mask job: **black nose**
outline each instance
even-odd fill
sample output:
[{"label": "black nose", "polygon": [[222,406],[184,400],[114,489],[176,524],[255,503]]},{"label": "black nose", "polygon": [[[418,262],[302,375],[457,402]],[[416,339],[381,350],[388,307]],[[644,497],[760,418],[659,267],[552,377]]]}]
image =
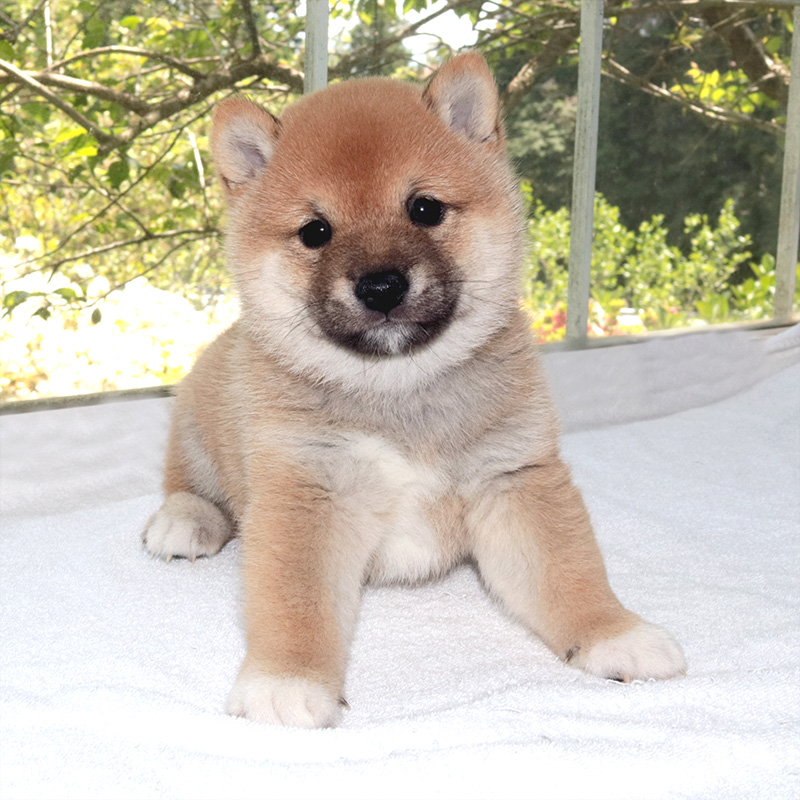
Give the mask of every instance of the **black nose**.
[{"label": "black nose", "polygon": [[401,304],[409,288],[408,280],[403,274],[395,270],[386,270],[365,275],[359,280],[355,288],[355,296],[369,309],[383,313],[387,313]]}]

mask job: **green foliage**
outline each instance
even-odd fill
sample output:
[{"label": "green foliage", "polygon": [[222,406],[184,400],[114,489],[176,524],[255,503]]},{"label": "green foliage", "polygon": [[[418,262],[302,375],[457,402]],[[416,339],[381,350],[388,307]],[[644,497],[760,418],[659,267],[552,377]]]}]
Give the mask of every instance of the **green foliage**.
[{"label": "green foliage", "polygon": [[[605,318],[598,332],[623,332],[618,322],[625,308],[630,319],[637,318],[641,329],[661,329],[687,323],[715,323],[736,320],[756,320],[771,316],[775,281],[775,264],[772,256],[764,256],[757,264],[751,261],[749,236],[742,234],[731,200],[727,201],[715,221],[704,215],[689,215],[684,224],[689,246],[683,250],[668,243],[668,233],[661,215],[641,223],[635,231],[621,223],[619,210],[599,194],[596,199],[591,292],[596,316],[602,313]],[[529,185],[525,190],[531,207],[528,228],[530,248],[525,270],[523,291],[524,303],[548,338],[565,323],[558,314],[566,301],[570,228],[569,214],[566,208],[550,211],[533,198]],[[752,275],[744,281],[736,282],[743,264],[749,264]]]},{"label": "green foliage", "polygon": [[[619,207],[623,223],[633,230],[653,216],[663,214],[670,244],[690,246],[683,232],[683,220],[690,214],[716,215],[727,198],[734,198],[742,230],[750,235],[755,260],[775,250],[782,169],[781,125],[785,124],[792,14],[754,3],[746,19],[736,18],[734,9],[700,7],[692,12],[668,3],[625,3],[607,2],[603,58],[627,69],[628,75],[605,68],[602,88],[596,186],[612,204]],[[494,14],[484,13],[482,41],[487,44],[502,89],[510,90],[524,70],[533,65],[535,80],[523,89],[518,105],[512,105],[507,121],[510,148],[521,176],[533,184],[536,195],[551,211],[570,203],[577,62],[574,56],[577,37],[574,3],[559,4],[558,11],[531,2],[508,4]],[[554,22],[565,42],[561,58],[547,58],[556,43],[553,32],[545,28]]]},{"label": "green foliage", "polygon": [[[705,101],[715,106],[721,106],[748,114],[754,113],[757,108],[778,109],[778,103],[763,92],[756,91],[742,69],[730,69],[724,72],[717,69],[705,71],[693,61],[686,73],[684,80],[671,87],[669,91],[678,92],[690,99]],[[781,37],[777,36],[772,39],[780,43]]]},{"label": "green foliage", "polygon": [[[343,28],[337,39],[335,51],[331,60],[334,71],[342,78],[364,77],[378,75],[400,77],[417,77],[410,67],[411,54],[404,45],[401,34],[404,22],[399,12],[406,12],[416,6],[426,7],[426,2],[407,2],[408,9],[401,9],[399,3],[370,0],[358,0],[350,4],[350,15],[354,20],[353,24]],[[352,58],[357,53],[371,53],[368,59]],[[337,3],[338,16],[345,14],[347,10]]]},{"label": "green foliage", "polygon": [[[230,287],[220,244],[221,198],[215,188],[208,143],[211,105],[231,92],[244,91],[276,114],[302,89],[304,19],[295,3],[281,0],[267,4],[222,0],[167,0],[137,5],[125,0],[79,0],[49,4],[52,45],[48,51],[42,3],[32,0],[4,5],[0,23],[0,58],[45,87],[43,94],[0,64],[0,252],[15,256],[16,265],[4,266],[1,287],[10,297],[3,309],[11,313],[22,301],[16,281],[37,273],[63,275],[75,291],[74,303],[80,303],[88,283],[98,274],[109,280],[111,292],[144,274],[158,288],[179,291],[202,306]],[[336,4],[333,16],[357,19],[359,14],[371,24],[351,27],[341,54],[331,60],[342,76],[394,73],[401,66],[407,76],[409,56],[396,32],[402,25],[397,3],[356,0]],[[45,288],[25,299],[41,303],[35,313],[43,318],[66,300]]]},{"label": "green foliage", "polygon": [[[1,49],[0,56],[45,84],[48,95],[22,87],[4,87],[0,78],[0,178],[3,184],[0,205],[0,251],[18,255],[17,266],[3,269],[6,313],[22,302],[12,282],[31,274],[60,272],[71,282],[77,304],[95,275],[109,279],[111,291],[144,274],[158,287],[180,291],[204,303],[227,289],[229,283],[220,247],[220,198],[213,185],[208,142],[211,104],[240,85],[226,77],[230,69],[254,56],[252,40],[239,3],[208,0],[167,0],[136,6],[125,0],[84,1],[50,4],[53,47],[47,54],[41,5],[31,0],[7,8],[7,20],[31,17],[29,24],[13,28]],[[297,16],[295,3],[252,4],[261,49],[268,50],[274,75],[291,77],[301,64],[303,19]],[[292,85],[282,85],[254,67],[239,84],[277,112],[302,81],[295,76]],[[67,299],[45,289],[38,294],[40,317]]]},{"label": "green foliage", "polygon": [[[569,205],[571,194],[574,136],[577,102],[574,70],[563,70],[557,77],[550,77],[538,84],[520,104],[513,115],[507,121],[508,152],[519,175],[534,185],[537,198],[547,207],[553,209]],[[511,73],[503,69],[501,76]]]}]

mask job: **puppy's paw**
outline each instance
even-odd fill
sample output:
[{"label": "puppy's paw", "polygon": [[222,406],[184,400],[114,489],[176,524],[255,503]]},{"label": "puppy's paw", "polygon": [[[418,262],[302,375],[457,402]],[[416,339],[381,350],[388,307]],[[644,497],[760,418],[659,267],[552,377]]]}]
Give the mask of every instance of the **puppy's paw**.
[{"label": "puppy's paw", "polygon": [[143,534],[143,546],[152,554],[170,560],[174,557],[184,557],[193,561],[200,556],[208,556],[216,554],[231,537],[232,531],[229,521],[218,507],[203,498],[188,492],[180,492],[169,495],[162,506],[149,520]]},{"label": "puppy's paw", "polygon": [[339,720],[342,702],[338,697],[325,687],[302,678],[289,676],[276,676],[261,672],[243,670],[235,683],[228,699],[226,710],[231,715],[244,717],[255,722],[303,728],[320,728],[334,726]]},{"label": "puppy's paw", "polygon": [[568,654],[567,661],[599,677],[623,682],[652,679],[665,679],[685,674],[687,666],[681,647],[665,629],[640,620],[633,628],[615,637],[601,640],[592,645],[585,654],[580,652]]}]

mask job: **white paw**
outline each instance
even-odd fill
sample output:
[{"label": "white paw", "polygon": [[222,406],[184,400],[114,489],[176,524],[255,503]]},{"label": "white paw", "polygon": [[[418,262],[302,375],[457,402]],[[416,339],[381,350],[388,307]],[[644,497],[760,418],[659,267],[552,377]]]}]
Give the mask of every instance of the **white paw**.
[{"label": "white paw", "polygon": [[334,726],[339,719],[342,704],[336,695],[323,686],[299,677],[279,676],[243,670],[237,679],[229,696],[226,709],[229,714],[243,717],[256,722],[302,728],[321,728]]},{"label": "white paw", "polygon": [[684,655],[680,646],[667,631],[655,625],[642,621],[630,630],[618,636],[600,641],[593,645],[586,655],[585,659],[576,658],[573,663],[590,673],[603,678],[626,682],[651,679],[666,679],[685,673],[687,665]]},{"label": "white paw", "polygon": [[187,492],[180,492],[169,495],[162,506],[149,520],[143,534],[143,546],[152,554],[170,560],[174,557],[184,557],[193,561],[200,556],[208,556],[216,554],[231,537],[231,525],[225,516],[218,507],[198,496]]}]

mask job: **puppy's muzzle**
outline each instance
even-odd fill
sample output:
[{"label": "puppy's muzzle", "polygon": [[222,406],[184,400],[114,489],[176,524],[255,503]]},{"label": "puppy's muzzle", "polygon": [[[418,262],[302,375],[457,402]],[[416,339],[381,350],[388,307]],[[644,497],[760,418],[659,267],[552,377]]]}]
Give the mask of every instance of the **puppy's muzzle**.
[{"label": "puppy's muzzle", "polygon": [[408,279],[400,272],[396,270],[384,270],[367,274],[360,278],[355,287],[355,294],[358,300],[369,310],[387,314],[402,303],[409,289]]},{"label": "puppy's muzzle", "polygon": [[314,288],[309,307],[321,331],[332,341],[352,351],[368,356],[393,356],[405,354],[432,341],[449,324],[458,301],[460,282],[449,277],[455,273],[444,259],[428,257],[407,264],[399,258],[359,265],[349,262],[337,277],[331,280],[332,269],[319,270],[320,281]]}]

